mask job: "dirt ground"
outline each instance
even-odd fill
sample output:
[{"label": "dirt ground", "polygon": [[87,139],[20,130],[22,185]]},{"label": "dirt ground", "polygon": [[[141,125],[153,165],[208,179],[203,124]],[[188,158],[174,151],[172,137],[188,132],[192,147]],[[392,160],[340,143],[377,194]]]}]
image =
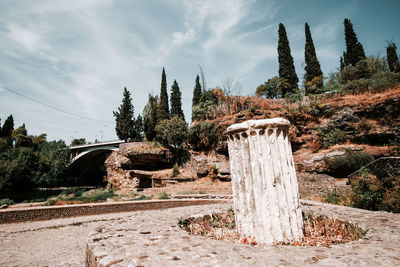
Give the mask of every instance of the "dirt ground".
[{"label": "dirt ground", "polygon": [[[324,201],[328,194],[332,192],[335,188],[338,194],[342,196],[347,196],[351,190],[350,185],[346,185],[347,179],[342,179],[334,178],[325,174],[307,173],[297,173],[300,198],[308,200]],[[165,192],[171,195],[177,195],[194,193],[211,194],[232,194],[231,182],[223,182],[210,177],[205,177],[192,182],[179,183],[165,187],[155,188],[149,188],[139,193],[147,195],[152,195],[156,196],[161,193]]]}]

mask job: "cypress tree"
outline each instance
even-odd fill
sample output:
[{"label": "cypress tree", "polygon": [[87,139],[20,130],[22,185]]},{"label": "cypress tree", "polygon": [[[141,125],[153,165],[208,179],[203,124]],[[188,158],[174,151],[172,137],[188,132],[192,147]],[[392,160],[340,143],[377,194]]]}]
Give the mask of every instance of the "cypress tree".
[{"label": "cypress tree", "polygon": [[143,140],[143,120],[141,115],[139,114],[135,121],[135,141],[137,141],[139,142]]},{"label": "cypress tree", "polygon": [[192,107],[198,104],[200,100],[202,93],[202,91],[200,83],[200,78],[198,74],[197,75],[195,81],[195,86],[193,92]]},{"label": "cypress tree", "polygon": [[282,91],[282,97],[285,97],[286,94],[296,92],[298,89],[298,79],[297,75],[295,71],[294,63],[290,48],[289,43],[284,25],[280,22],[278,32],[279,36],[278,45],[278,51],[279,73],[279,77],[287,80],[289,84],[288,88]]},{"label": "cypress tree", "polygon": [[9,115],[5,121],[2,128],[1,132],[0,137],[4,137],[7,138],[11,137],[11,135],[14,129],[14,123],[13,116],[11,115]]},{"label": "cypress tree", "polygon": [[169,106],[168,99],[167,86],[165,70],[163,67],[162,74],[161,83],[160,96],[160,100],[158,110],[158,116],[157,116],[159,121],[167,119],[169,119]]},{"label": "cypress tree", "polygon": [[343,56],[341,56],[340,59],[340,71],[342,71],[345,65],[344,62]]},{"label": "cypress tree", "polygon": [[399,60],[398,56],[396,52],[397,47],[396,47],[395,43],[391,42],[390,42],[387,47],[386,49],[387,53],[387,59],[390,71],[393,72],[400,72],[400,67]]},{"label": "cypress tree", "polygon": [[360,42],[359,42],[355,32],[354,33],[353,25],[347,17],[344,21],[345,32],[346,50],[345,54],[344,55],[344,63],[346,66],[349,65],[355,66],[357,62],[366,58],[365,53],[363,47]]},{"label": "cypress tree", "polygon": [[175,79],[171,88],[171,117],[179,116],[183,121],[184,119],[185,121],[184,116],[182,109],[181,96],[181,92],[177,82]]},{"label": "cypress tree", "polygon": [[135,139],[135,133],[134,108],[131,102],[132,102],[131,96],[129,91],[125,88],[124,88],[122,104],[118,109],[118,111],[113,111],[113,115],[115,116],[116,126],[115,130],[117,135],[119,139],[123,140],[128,141],[128,139]]},{"label": "cypress tree", "polygon": [[155,129],[157,124],[158,106],[158,96],[152,96],[150,93],[149,96],[148,102],[144,108],[143,113],[143,128],[144,134],[148,142],[149,141],[153,141],[156,136],[156,131]]},{"label": "cypress tree", "polygon": [[[321,70],[320,64],[317,58],[313,41],[308,23],[305,23],[305,36],[306,40],[305,47],[305,62],[306,64],[305,69],[305,73],[304,78],[306,82],[306,95],[309,93],[309,87],[307,84],[307,82],[310,82],[316,77],[322,76],[323,74]],[[318,87],[316,88],[321,88],[323,84],[322,85],[322,80],[321,78],[321,83],[316,85]]]}]

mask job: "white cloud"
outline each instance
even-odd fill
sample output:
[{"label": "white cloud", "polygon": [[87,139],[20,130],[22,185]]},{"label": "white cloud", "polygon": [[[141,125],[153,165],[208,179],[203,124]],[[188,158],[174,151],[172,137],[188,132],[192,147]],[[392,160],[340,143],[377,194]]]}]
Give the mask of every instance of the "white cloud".
[{"label": "white cloud", "polygon": [[194,30],[192,29],[187,29],[187,31],[185,33],[181,32],[174,32],[172,35],[172,42],[177,45],[181,45],[189,43],[195,40],[196,36],[196,34]]},{"label": "white cloud", "polygon": [[25,49],[31,52],[35,52],[37,51],[46,49],[48,47],[44,40],[44,36],[48,29],[36,27],[32,25],[27,27],[23,27],[19,25],[14,23],[7,24],[8,37],[16,42]]},{"label": "white cloud", "polygon": [[39,2],[35,2],[35,4],[31,6],[31,11],[37,13],[41,13],[46,14],[56,12],[68,12],[73,11],[92,10],[97,7],[109,7],[113,5],[114,0],[73,0],[63,1],[46,0]]}]

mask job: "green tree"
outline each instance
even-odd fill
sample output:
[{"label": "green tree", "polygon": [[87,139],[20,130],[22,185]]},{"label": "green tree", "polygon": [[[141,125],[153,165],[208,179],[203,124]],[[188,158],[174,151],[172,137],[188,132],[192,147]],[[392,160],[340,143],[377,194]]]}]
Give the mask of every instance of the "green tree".
[{"label": "green tree", "polygon": [[219,98],[215,91],[211,89],[208,90],[204,91],[202,95],[198,104],[192,107],[192,120],[210,119],[213,116],[209,116],[209,115],[215,108],[219,103]]},{"label": "green tree", "polygon": [[143,128],[144,134],[147,140],[148,141],[152,141],[156,136],[156,127],[158,119],[157,120],[158,110],[158,96],[154,96],[150,94],[149,93],[149,97],[148,102],[144,108],[143,113]]},{"label": "green tree", "polygon": [[119,139],[127,141],[135,138],[135,132],[134,127],[135,123],[134,118],[134,108],[132,104],[132,101],[130,93],[126,88],[124,88],[122,104],[118,109],[118,111],[112,111],[115,118],[116,124],[116,133]]},{"label": "green tree", "polygon": [[219,139],[222,135],[222,133],[217,124],[214,122],[203,121],[205,122],[200,122],[190,127],[188,131],[188,138],[189,142],[195,150],[210,150],[216,147]]},{"label": "green tree", "polygon": [[33,137],[28,135],[27,132],[25,125],[24,123],[23,125],[19,127],[12,132],[12,139],[15,140],[15,146],[18,147],[31,147],[32,145]]},{"label": "green tree", "polygon": [[347,17],[344,21],[345,33],[346,48],[346,52],[344,54],[344,63],[346,66],[349,65],[354,66],[360,61],[366,58],[364,50],[362,45],[358,40],[356,33],[354,32],[353,25]]},{"label": "green tree", "polygon": [[287,93],[295,93],[298,89],[298,78],[295,70],[293,58],[291,55],[291,52],[289,43],[284,25],[280,22],[278,32],[279,36],[278,45],[278,51],[279,73],[279,78],[285,78],[288,82],[290,86],[287,91],[282,91],[282,97],[285,97]]},{"label": "green tree", "polygon": [[[199,75],[197,75],[195,81],[195,86],[193,91],[192,106],[192,110],[193,108],[193,107],[199,104],[200,99],[202,95],[202,91],[200,83],[200,79]],[[193,111],[192,113],[192,121],[193,119]]]},{"label": "green tree", "polygon": [[387,59],[390,71],[393,72],[400,72],[400,67],[399,60],[398,56],[396,52],[397,47],[396,47],[395,43],[391,42],[390,42],[387,47],[386,49],[387,53]]},{"label": "green tree", "polygon": [[14,129],[14,123],[13,116],[11,115],[9,115],[5,121],[1,130],[0,137],[11,137],[11,135]]},{"label": "green tree", "polygon": [[140,142],[143,141],[143,120],[141,115],[139,114],[135,121],[135,129],[136,133],[135,135],[136,137],[134,141]]},{"label": "green tree", "polygon": [[68,168],[70,161],[70,152],[64,141],[61,140],[57,141],[52,141],[43,143],[38,147],[37,154],[39,164],[38,169],[38,176],[35,182],[36,186],[50,187],[73,184],[75,180],[71,176]]},{"label": "green tree", "polygon": [[[316,93],[312,90],[315,88],[322,88],[323,85],[322,80],[323,82],[322,76],[323,74],[316,54],[314,45],[310,30],[308,23],[305,23],[305,36],[306,40],[305,47],[305,64],[306,62],[304,80],[305,78],[305,94],[307,95],[311,93]],[[315,84],[313,83],[313,79],[315,81],[317,80],[322,82]],[[314,79],[317,77],[322,77],[319,79]]]},{"label": "green tree", "polygon": [[177,82],[175,79],[171,88],[172,89],[171,92],[171,116],[173,117],[177,116],[181,118],[183,120],[185,120],[184,115],[182,108],[181,96],[181,92]]},{"label": "green tree", "polygon": [[73,139],[70,145],[71,146],[75,146],[82,145],[86,144],[86,142],[85,138],[76,138],[74,139]]},{"label": "green tree", "polygon": [[158,108],[158,117],[157,115],[158,121],[169,119],[170,114],[169,113],[169,106],[168,99],[167,86],[165,70],[163,67],[162,74],[161,83],[160,96],[160,100]]},{"label": "green tree", "polygon": [[32,141],[33,146],[36,148],[41,145],[41,144],[46,143],[47,134],[43,133],[44,134],[41,134],[37,136],[33,136]]},{"label": "green tree", "polygon": [[27,147],[15,147],[4,152],[0,154],[0,191],[25,191],[31,189],[33,184],[37,177],[38,163],[38,159],[33,150],[33,148]]},{"label": "green tree", "polygon": [[340,59],[340,71],[342,71],[345,65],[344,62],[343,56],[341,56]]},{"label": "green tree", "polygon": [[156,127],[157,136],[157,140],[165,147],[169,148],[175,151],[181,150],[188,137],[188,128],[186,123],[180,116],[175,116],[169,120],[164,120],[159,123]]},{"label": "green tree", "polygon": [[278,76],[274,76],[274,77],[270,79],[266,82],[257,87],[256,94],[258,96],[262,96],[267,98],[274,99],[281,98],[282,96],[282,92],[284,91],[288,91],[290,86],[286,79],[284,78],[279,78]]}]

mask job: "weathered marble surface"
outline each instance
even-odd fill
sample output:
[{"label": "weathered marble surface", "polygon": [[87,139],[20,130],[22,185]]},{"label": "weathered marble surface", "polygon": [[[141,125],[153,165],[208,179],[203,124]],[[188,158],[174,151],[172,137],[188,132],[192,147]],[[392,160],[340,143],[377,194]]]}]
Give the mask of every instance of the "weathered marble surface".
[{"label": "weathered marble surface", "polygon": [[300,207],[297,178],[288,133],[289,121],[281,118],[259,120],[251,120],[229,126],[227,130],[233,196],[237,230],[242,238],[249,237],[258,243],[271,244],[282,241],[300,240],[303,236],[302,227],[303,227],[302,214]]},{"label": "weathered marble surface", "polygon": [[206,214],[221,210],[225,210],[233,205],[229,203],[203,206],[174,208],[158,211],[150,211],[131,213],[124,218],[117,218],[97,225],[93,232],[88,237],[86,262],[90,266],[134,266],[307,266],[311,265],[318,266],[400,266],[400,214],[395,214],[384,212],[375,212],[309,201],[302,201],[304,210],[310,210],[356,223],[369,230],[365,239],[331,247],[253,246],[245,245],[224,241],[220,241],[198,236],[191,236],[177,226],[178,218],[183,217],[189,217],[195,214]]}]

